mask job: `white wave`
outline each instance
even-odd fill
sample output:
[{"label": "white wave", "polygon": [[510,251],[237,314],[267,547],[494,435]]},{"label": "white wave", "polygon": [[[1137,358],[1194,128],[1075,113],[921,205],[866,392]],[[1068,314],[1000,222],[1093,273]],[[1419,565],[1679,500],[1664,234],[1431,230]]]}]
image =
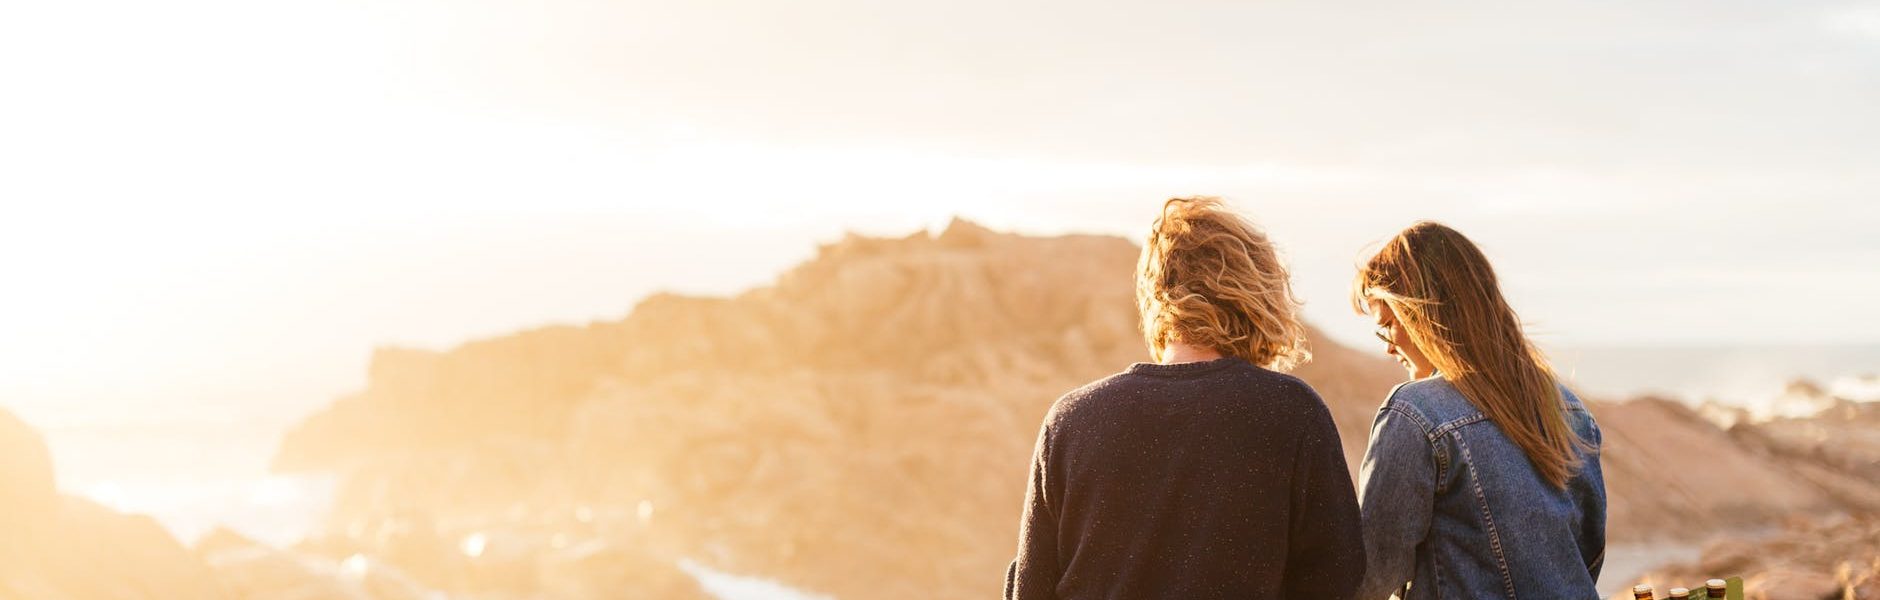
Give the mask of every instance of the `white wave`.
[{"label": "white wave", "polygon": [[1855,402],[1880,402],[1880,375],[1870,375],[1837,378],[1828,385],[1828,392],[1833,396]]},{"label": "white wave", "polygon": [[682,559],[677,566],[695,578],[708,593],[721,600],[834,600],[830,597],[798,590],[768,579],[740,576],[718,571],[690,559]]}]

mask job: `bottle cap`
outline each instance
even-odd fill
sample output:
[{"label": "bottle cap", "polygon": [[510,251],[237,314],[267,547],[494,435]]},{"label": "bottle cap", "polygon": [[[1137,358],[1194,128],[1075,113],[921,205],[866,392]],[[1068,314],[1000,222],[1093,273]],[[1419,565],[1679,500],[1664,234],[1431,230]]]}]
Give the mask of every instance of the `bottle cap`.
[{"label": "bottle cap", "polygon": [[1710,579],[1706,581],[1706,586],[1709,588],[1727,588],[1727,581],[1720,579]]}]

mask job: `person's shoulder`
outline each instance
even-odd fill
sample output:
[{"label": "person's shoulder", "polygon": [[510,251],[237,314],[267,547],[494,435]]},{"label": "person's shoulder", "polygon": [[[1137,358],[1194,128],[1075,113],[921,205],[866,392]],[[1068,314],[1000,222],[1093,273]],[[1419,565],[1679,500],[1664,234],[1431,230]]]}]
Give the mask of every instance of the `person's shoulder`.
[{"label": "person's shoulder", "polygon": [[1279,391],[1300,394],[1317,395],[1312,387],[1302,379],[1292,374],[1262,367],[1251,362],[1242,360],[1235,363],[1235,373],[1253,383],[1271,386]]},{"label": "person's shoulder", "polygon": [[1132,374],[1127,371],[1121,371],[1085,384],[1062,395],[1054,402],[1047,413],[1047,422],[1058,421],[1075,414],[1095,409],[1102,406],[1104,399],[1127,393],[1129,389],[1142,385],[1141,376]]},{"label": "person's shoulder", "polygon": [[1392,402],[1405,403],[1418,403],[1460,395],[1454,385],[1439,374],[1434,374],[1427,377],[1404,382],[1395,387],[1390,394],[1389,398]]},{"label": "person's shoulder", "polygon": [[1479,410],[1450,382],[1438,374],[1400,384],[1387,396],[1383,409],[1396,411],[1413,417],[1432,426],[1480,415]]},{"label": "person's shoulder", "polygon": [[1570,424],[1582,438],[1590,442],[1595,448],[1603,443],[1603,434],[1594,415],[1585,402],[1576,395],[1569,387],[1562,383],[1559,387]]},{"label": "person's shoulder", "polygon": [[1247,394],[1257,396],[1259,405],[1264,407],[1285,409],[1301,413],[1324,414],[1329,418],[1329,407],[1313,387],[1303,379],[1288,373],[1272,370],[1247,362],[1243,362],[1234,368],[1236,380],[1234,387]]},{"label": "person's shoulder", "polygon": [[1580,398],[1563,382],[1559,384],[1559,390],[1562,396],[1562,400],[1570,411],[1587,412],[1587,408],[1585,402]]}]

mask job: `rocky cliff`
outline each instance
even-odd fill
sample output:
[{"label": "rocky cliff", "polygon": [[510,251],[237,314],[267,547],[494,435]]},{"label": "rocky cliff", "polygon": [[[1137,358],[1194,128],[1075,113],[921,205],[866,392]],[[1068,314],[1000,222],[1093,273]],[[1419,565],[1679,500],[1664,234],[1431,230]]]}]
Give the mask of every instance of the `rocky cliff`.
[{"label": "rocky cliff", "polygon": [[181,598],[212,600],[227,597],[209,569],[149,516],[124,515],[84,499],[63,495],[57,490],[52,458],[40,434],[10,413],[0,409],[0,532],[0,599],[149,600]]},{"label": "rocky cliff", "polygon": [[[654,296],[619,320],[546,328],[470,343],[446,352],[386,349],[374,355],[368,386],[309,419],[288,435],[275,461],[277,469],[335,471],[345,478],[330,532],[311,543],[331,554],[387,557],[427,585],[447,590],[474,587],[460,564],[472,539],[480,562],[518,591],[581,578],[545,575],[570,548],[607,548],[582,574],[627,566],[648,593],[673,594],[670,565],[683,558],[844,598],[963,598],[995,595],[1013,547],[1027,461],[1040,417],[1058,394],[1145,358],[1133,307],[1131,276],[1137,248],[1124,239],[1094,236],[1025,237],[957,221],[943,231],[890,239],[851,237],[822,247],[814,259],[783,274],[775,283],[728,298]],[[1593,406],[1607,434],[1605,462],[1613,498],[1611,534],[1622,541],[1760,523],[1796,512],[1861,510],[1875,485],[1823,460],[1818,473],[1795,468],[1789,455],[1741,440],[1675,402],[1643,401]],[[1334,412],[1355,471],[1375,408],[1402,372],[1381,357],[1336,345],[1313,332],[1314,361],[1296,372],[1320,391]]]}]

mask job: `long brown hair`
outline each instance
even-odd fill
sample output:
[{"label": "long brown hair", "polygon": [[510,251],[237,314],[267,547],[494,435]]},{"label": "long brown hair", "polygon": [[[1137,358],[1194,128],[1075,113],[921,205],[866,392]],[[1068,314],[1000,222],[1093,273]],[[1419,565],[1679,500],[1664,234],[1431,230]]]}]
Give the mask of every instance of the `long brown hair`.
[{"label": "long brown hair", "polygon": [[1370,311],[1372,301],[1384,301],[1430,364],[1523,450],[1538,473],[1555,488],[1562,488],[1581,464],[1579,452],[1586,446],[1566,421],[1565,402],[1556,377],[1542,353],[1524,334],[1522,324],[1503,296],[1489,261],[1476,245],[1453,228],[1425,220],[1405,229],[1389,241],[1359,270],[1351,300],[1360,314]]},{"label": "long brown hair", "polygon": [[1171,341],[1207,348],[1282,372],[1310,359],[1305,344],[1305,328],[1296,315],[1299,303],[1291,291],[1289,273],[1265,233],[1246,218],[1232,211],[1217,197],[1194,197],[1169,199],[1154,223],[1138,260],[1136,296],[1146,343],[1157,360]]}]

